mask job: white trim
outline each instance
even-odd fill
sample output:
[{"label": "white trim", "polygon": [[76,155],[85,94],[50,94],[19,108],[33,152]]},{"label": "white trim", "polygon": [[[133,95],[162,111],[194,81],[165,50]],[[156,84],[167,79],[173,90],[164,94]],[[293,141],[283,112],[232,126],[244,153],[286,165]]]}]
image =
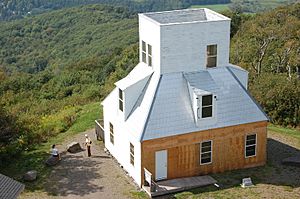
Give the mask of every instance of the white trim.
[{"label": "white trim", "polygon": [[[244,148],[244,152],[245,158],[255,157],[257,153],[256,154],[257,148],[257,133],[248,133],[250,134],[246,134],[245,136],[245,140],[244,144],[245,142]],[[251,146],[255,146],[255,154],[254,155],[248,156],[246,154],[246,148]],[[250,135],[255,135],[255,144],[254,144],[247,146],[246,141],[247,143],[247,136],[252,136]]]},{"label": "white trim", "polygon": [[[200,160],[199,163],[200,161],[200,165],[204,165],[211,164],[213,161],[213,140],[203,140],[205,141],[201,141],[200,144]],[[211,153],[211,161],[206,163],[201,163],[202,148],[202,143],[204,143],[205,142],[211,142],[211,150],[208,152],[204,152],[203,154],[207,153]]]}]

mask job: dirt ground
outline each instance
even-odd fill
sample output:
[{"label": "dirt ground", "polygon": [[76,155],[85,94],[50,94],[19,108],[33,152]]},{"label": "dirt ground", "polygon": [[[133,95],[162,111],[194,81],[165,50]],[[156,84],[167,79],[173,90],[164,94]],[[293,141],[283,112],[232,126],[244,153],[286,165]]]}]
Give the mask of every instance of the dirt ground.
[{"label": "dirt ground", "polygon": [[125,175],[125,173],[118,165],[114,159],[113,159],[105,153],[103,144],[95,139],[94,130],[90,130],[82,133],[66,141],[63,145],[58,146],[59,151],[63,151],[69,143],[74,141],[79,142],[83,147],[85,139],[84,134],[87,133],[93,142],[92,147],[92,157],[87,157],[87,151],[78,152],[74,154],[66,153],[62,155],[62,160],[58,165],[54,166],[48,180],[45,184],[45,191],[41,192],[27,192],[22,194],[20,198],[23,199],[56,199],[60,198],[69,199],[77,199],[81,198],[90,199],[99,199],[103,198],[108,199],[131,198],[131,192],[135,192],[139,190],[129,177]]}]

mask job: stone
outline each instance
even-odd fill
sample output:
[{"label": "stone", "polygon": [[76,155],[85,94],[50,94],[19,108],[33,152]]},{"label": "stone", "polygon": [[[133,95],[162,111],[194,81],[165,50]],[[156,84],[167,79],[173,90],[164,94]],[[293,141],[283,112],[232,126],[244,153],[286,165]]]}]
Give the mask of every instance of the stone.
[{"label": "stone", "polygon": [[56,157],[50,156],[45,162],[46,165],[50,166],[54,166],[55,165],[60,161],[58,157]]},{"label": "stone", "polygon": [[300,167],[300,156],[292,156],[294,157],[289,157],[282,160],[282,164],[292,166]]},{"label": "stone", "polygon": [[36,180],[37,176],[37,171],[36,170],[32,170],[27,172],[26,172],[23,177],[24,180],[27,181],[31,182],[32,181]]},{"label": "stone", "polygon": [[241,186],[244,188],[253,186],[253,184],[251,178],[244,178],[243,177]]},{"label": "stone", "polygon": [[67,151],[71,153],[76,153],[82,151],[82,149],[79,143],[77,142],[73,142],[67,146]]}]

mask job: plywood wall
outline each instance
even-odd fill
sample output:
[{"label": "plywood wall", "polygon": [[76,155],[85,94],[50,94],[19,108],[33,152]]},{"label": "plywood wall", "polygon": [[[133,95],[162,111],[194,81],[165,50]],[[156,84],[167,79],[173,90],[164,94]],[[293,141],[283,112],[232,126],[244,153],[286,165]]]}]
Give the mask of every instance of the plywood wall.
[{"label": "plywood wall", "polygon": [[[142,142],[142,168],[148,169],[155,177],[155,151],[168,150],[168,179],[191,176],[222,172],[229,170],[265,165],[266,159],[267,125],[267,122],[257,122],[255,123],[245,124],[241,125],[198,132],[195,132],[181,135],[149,140]],[[200,165],[200,141],[211,140],[213,141],[212,148],[212,164]],[[256,156],[254,157],[245,158],[245,135],[257,133],[257,139]],[[142,181],[143,179],[143,173],[142,175]]]}]

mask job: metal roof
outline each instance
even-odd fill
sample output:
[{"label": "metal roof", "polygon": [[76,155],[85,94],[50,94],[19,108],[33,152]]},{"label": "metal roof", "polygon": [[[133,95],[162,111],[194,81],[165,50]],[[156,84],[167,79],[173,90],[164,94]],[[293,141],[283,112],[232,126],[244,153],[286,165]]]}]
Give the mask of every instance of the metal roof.
[{"label": "metal roof", "polygon": [[[227,67],[217,67],[217,68],[205,70],[197,72],[185,73],[171,73],[163,75],[155,98],[153,103],[153,107],[148,118],[148,120],[142,140],[146,140],[181,134],[217,128],[268,120],[264,113],[253,100],[248,93],[232,74]],[[217,96],[217,123],[197,126],[194,120],[192,107],[187,86],[188,83],[194,88],[213,93]]]},{"label": "metal roof", "polygon": [[24,190],[25,186],[25,185],[15,180],[4,175],[0,174],[0,198],[7,199],[14,199],[18,197],[20,193]]},{"label": "metal roof", "polygon": [[[268,119],[264,112],[230,70],[230,67],[216,67],[216,68],[186,73],[182,72],[159,75],[155,73],[152,74],[137,100],[136,104],[125,122],[123,127],[130,130],[130,136],[141,141],[199,131],[261,121],[267,121]],[[192,88],[194,92],[199,94],[212,93],[217,97],[216,105],[217,109],[216,113],[217,123],[208,123],[196,124],[192,107],[192,103],[190,97],[188,85]],[[118,94],[116,88],[105,100],[105,106],[109,106],[109,110],[117,115],[118,109]]]}]

